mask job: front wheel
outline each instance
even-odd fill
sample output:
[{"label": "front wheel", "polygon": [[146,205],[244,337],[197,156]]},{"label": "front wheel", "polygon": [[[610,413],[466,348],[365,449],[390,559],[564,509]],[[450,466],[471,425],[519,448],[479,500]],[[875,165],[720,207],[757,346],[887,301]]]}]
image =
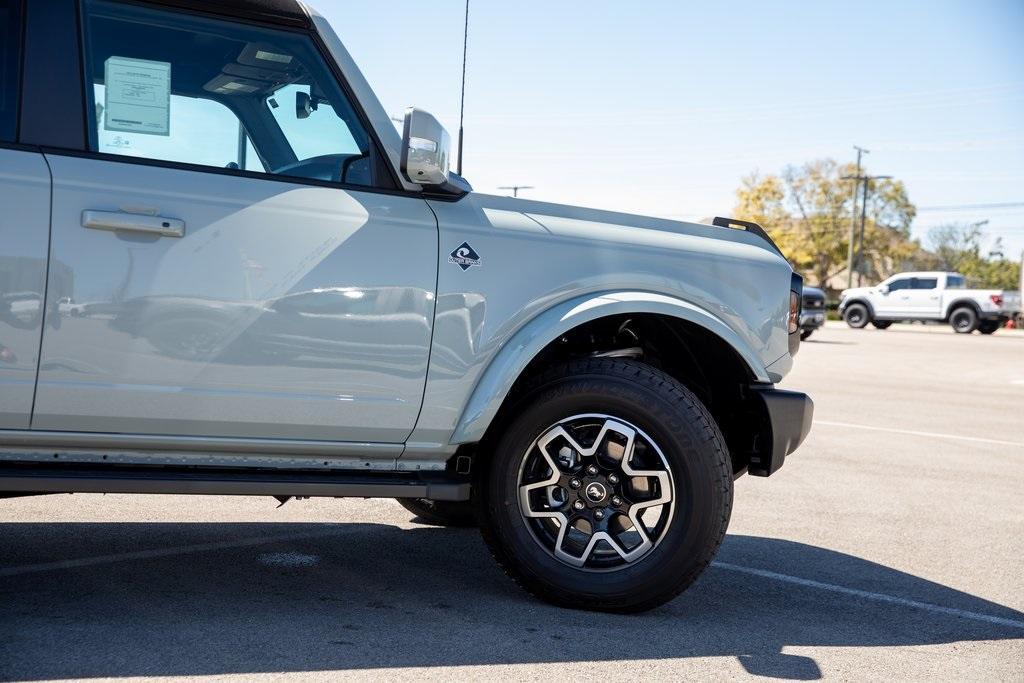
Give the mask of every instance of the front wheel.
[{"label": "front wheel", "polygon": [[723,539],[731,513],[733,486],[731,461],[717,424],[694,394],[672,377],[635,361],[594,359],[564,365],[537,381],[510,413],[517,416],[502,433],[482,485],[480,520],[485,539],[497,560],[520,585],[547,601],[572,608],[616,612],[640,612],[669,601],[690,585],[709,564]]},{"label": "front wheel", "polygon": [[801,341],[806,340],[813,333],[814,329],[803,329],[800,333],[800,337]]},{"label": "front wheel", "polygon": [[870,320],[870,315],[867,308],[864,304],[856,303],[852,303],[843,311],[843,317],[849,327],[856,329],[861,329],[865,327]]},{"label": "front wheel", "polygon": [[888,328],[892,325],[892,321],[873,320],[872,324],[875,328],[880,330],[884,330]]}]

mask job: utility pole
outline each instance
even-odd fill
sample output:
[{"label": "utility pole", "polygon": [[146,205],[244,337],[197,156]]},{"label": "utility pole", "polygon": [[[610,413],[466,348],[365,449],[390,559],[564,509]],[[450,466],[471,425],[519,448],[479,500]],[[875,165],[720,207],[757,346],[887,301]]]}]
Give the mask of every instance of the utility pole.
[{"label": "utility pole", "polygon": [[[863,182],[862,206],[858,245],[856,261],[851,258],[849,263],[848,284],[848,288],[852,286],[852,277],[855,262],[858,273],[858,286],[861,286],[862,276],[862,265],[863,247],[867,206],[866,208],[869,181],[888,179],[893,177],[886,175],[874,176],[858,175],[856,176],[843,176],[842,179],[851,179],[856,180],[858,184]],[[853,231],[851,228],[851,237],[850,249],[851,255],[853,250]]]},{"label": "utility pole", "polygon": [[459,132],[459,140],[457,154],[457,168],[456,173],[460,176],[462,175],[463,149],[464,131],[463,127],[464,109],[466,70],[466,64],[468,40],[468,24],[469,0],[466,0],[464,23],[464,41],[460,103]]},{"label": "utility pole", "polygon": [[[854,245],[854,232],[856,227],[857,211],[857,202],[858,186],[856,183],[853,190],[852,213],[850,226],[848,252],[848,284],[847,289],[852,288]],[[869,153],[869,150],[860,147],[855,145],[853,149],[857,150],[857,170],[855,176],[843,176],[842,179],[859,179],[861,176],[861,159],[863,154]]]},{"label": "utility pole", "polygon": [[518,191],[528,189],[534,189],[533,186],[517,185],[511,186],[502,186],[497,189],[504,190],[512,190],[514,198],[518,196]]}]

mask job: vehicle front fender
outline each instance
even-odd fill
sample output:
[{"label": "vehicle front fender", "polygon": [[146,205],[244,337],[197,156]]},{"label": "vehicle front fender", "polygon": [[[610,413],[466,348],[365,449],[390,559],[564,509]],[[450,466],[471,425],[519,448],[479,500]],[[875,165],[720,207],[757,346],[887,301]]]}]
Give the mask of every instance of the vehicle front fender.
[{"label": "vehicle front fender", "polygon": [[577,326],[601,318],[618,314],[662,314],[695,324],[715,334],[731,346],[747,365],[755,382],[771,383],[771,379],[761,359],[734,329],[709,311],[684,300],[656,293],[637,291],[621,291],[582,296],[559,304],[542,312],[521,327],[494,357],[471,394],[452,437],[451,444],[476,443],[482,438],[515,382],[532,359],[550,343]]}]

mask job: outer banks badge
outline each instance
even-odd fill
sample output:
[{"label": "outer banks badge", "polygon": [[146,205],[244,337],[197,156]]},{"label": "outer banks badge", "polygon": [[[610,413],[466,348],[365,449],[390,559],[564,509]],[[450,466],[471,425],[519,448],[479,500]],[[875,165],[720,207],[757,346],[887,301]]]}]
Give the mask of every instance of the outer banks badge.
[{"label": "outer banks badge", "polygon": [[481,258],[467,242],[464,242],[449,254],[448,262],[458,265],[464,272],[472,267],[481,265]]}]

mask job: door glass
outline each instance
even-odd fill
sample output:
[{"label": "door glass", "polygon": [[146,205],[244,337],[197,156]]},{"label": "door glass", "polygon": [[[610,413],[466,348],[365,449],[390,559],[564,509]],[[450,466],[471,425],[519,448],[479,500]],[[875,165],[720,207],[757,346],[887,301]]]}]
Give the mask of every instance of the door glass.
[{"label": "door glass", "polygon": [[910,279],[900,279],[894,281],[888,285],[889,291],[894,291],[906,289],[910,288]]},{"label": "door glass", "polygon": [[90,145],[98,152],[348,184],[372,185],[369,136],[308,35],[195,16],[184,11],[173,12],[102,0],[86,0],[85,29],[86,68],[90,82]]},{"label": "door glass", "polygon": [[918,290],[931,290],[937,288],[937,278],[913,278],[913,289]]},{"label": "door glass", "polygon": [[18,97],[18,74],[20,59],[20,0],[0,0],[0,140],[13,141],[15,137]]}]

